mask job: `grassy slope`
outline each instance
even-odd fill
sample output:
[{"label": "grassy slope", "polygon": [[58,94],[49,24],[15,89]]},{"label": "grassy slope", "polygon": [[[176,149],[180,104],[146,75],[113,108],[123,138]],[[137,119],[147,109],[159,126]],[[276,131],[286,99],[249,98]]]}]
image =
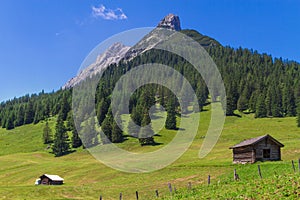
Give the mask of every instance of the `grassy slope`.
[{"label": "grassy slope", "polygon": [[[291,173],[290,160],[300,158],[300,130],[296,126],[294,118],[253,119],[252,115],[245,115],[240,118],[236,117],[227,117],[224,129],[218,143],[210,154],[203,159],[198,159],[198,153],[208,126],[210,112],[202,112],[199,130],[195,140],[187,152],[173,164],[166,168],[152,173],[140,174],[128,174],[111,169],[98,162],[85,150],[80,149],[76,152],[59,158],[54,158],[42,143],[41,135],[44,124],[22,126],[11,131],[0,129],[0,199],[37,199],[41,196],[45,199],[97,199],[101,193],[107,199],[117,199],[119,192],[123,193],[125,199],[133,199],[135,190],[140,191],[141,199],[149,199],[154,196],[154,190],[158,189],[163,194],[168,195],[166,183],[171,182],[178,188],[185,188],[188,181],[200,186],[199,191],[210,191],[204,188],[208,173],[212,176],[213,186],[224,182],[224,188],[231,192],[231,184],[225,184],[231,179],[233,168],[237,167],[241,180],[246,182],[257,176],[256,165],[231,165],[232,154],[228,147],[244,139],[269,133],[286,145],[282,150],[282,162],[261,162],[264,176],[272,178],[275,172],[280,174]],[[65,184],[61,186],[33,186],[35,179],[43,173],[58,174],[65,178]],[[161,147],[157,146],[140,148],[132,138],[119,145],[123,148],[136,152],[151,151]],[[163,131],[156,141],[166,144],[173,136],[175,132]],[[239,186],[233,185],[233,188],[243,188],[242,181]],[[54,118],[49,125],[54,126]],[[195,196],[197,200],[201,196]],[[219,186],[221,192],[223,187]],[[179,194],[186,195],[185,192]],[[187,199],[192,198],[188,195]]]}]

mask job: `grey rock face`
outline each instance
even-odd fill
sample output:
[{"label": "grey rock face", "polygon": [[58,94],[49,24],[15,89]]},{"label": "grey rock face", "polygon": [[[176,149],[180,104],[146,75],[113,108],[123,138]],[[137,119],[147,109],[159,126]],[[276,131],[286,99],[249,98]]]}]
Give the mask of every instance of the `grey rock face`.
[{"label": "grey rock face", "polygon": [[63,89],[67,88],[71,88],[87,78],[92,76],[95,75],[108,67],[108,66],[112,64],[117,63],[123,58],[124,58],[125,54],[130,48],[129,46],[126,46],[120,43],[116,43],[111,46],[104,52],[97,57],[96,62],[92,64],[83,70],[75,77],[69,80],[63,87]]},{"label": "grey rock face", "polygon": [[[120,60],[124,58],[125,61],[128,61],[132,59],[150,49],[156,46],[156,45],[170,36],[170,31],[168,30],[177,31],[181,30],[179,17],[173,14],[170,14],[165,17],[161,21],[156,28],[147,35],[140,41],[132,47],[126,46],[120,43],[115,43],[104,52],[98,56],[95,62],[86,68],[81,71],[77,76],[69,80],[62,88],[64,89],[73,87],[82,81],[99,73],[104,70],[110,65],[115,63],[118,64]],[[170,29],[169,30],[159,29],[164,28]]]},{"label": "grey rock face", "polygon": [[170,14],[168,15],[161,20],[157,27],[162,28],[167,28],[172,30],[179,31],[181,30],[180,20],[179,17],[173,14]]}]

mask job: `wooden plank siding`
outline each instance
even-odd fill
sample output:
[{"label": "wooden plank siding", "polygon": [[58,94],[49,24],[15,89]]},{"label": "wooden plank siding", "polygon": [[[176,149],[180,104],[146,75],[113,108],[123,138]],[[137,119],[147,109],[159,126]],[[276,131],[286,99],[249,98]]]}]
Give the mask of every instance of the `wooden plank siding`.
[{"label": "wooden plank siding", "polygon": [[[253,146],[256,151],[256,160],[260,161],[271,160],[279,160],[281,159],[280,152],[280,147],[274,142],[268,138],[266,138]],[[270,150],[270,158],[264,158],[263,152],[265,148]]]},{"label": "wooden plank siding", "polygon": [[255,152],[252,146],[248,146],[246,147],[242,147],[234,149],[233,150],[233,162],[236,163],[251,163],[255,162],[255,156],[252,155],[256,153]]},{"label": "wooden plank siding", "polygon": [[230,147],[233,151],[233,163],[253,163],[257,161],[268,161],[268,160],[272,161],[281,160],[281,149],[284,145],[279,142],[272,137],[268,135],[264,135],[266,136],[261,136],[259,137],[246,140],[232,147]]}]

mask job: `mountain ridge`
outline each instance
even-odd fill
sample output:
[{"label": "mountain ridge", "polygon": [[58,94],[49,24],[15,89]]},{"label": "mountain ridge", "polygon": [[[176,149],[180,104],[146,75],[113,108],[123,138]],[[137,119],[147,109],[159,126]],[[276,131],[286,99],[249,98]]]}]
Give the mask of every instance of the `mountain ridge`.
[{"label": "mountain ridge", "polygon": [[119,42],[115,43],[106,50],[101,54],[97,56],[97,58],[95,62],[84,69],[76,76],[70,79],[62,88],[64,89],[71,88],[78,84],[85,79],[97,74],[104,70],[110,65],[116,63],[117,63],[123,58],[125,54],[129,49],[130,47],[123,44]]},{"label": "mountain ridge", "polygon": [[154,29],[136,44],[132,47],[126,46],[120,42],[116,43],[112,45],[106,50],[98,56],[94,63],[89,66],[81,71],[78,75],[70,79],[62,88],[64,89],[71,88],[78,84],[87,78],[97,74],[106,69],[110,64],[116,64],[123,59],[126,61],[128,61],[145,52],[156,46],[160,42],[167,39],[172,32],[164,32],[163,29],[168,29],[172,31],[179,31],[184,34],[190,37],[194,37],[196,41],[200,43],[204,47],[217,46],[221,44],[214,39],[207,36],[205,36],[194,30],[182,30],[181,28],[179,16],[170,13],[166,16],[160,21],[155,29]]}]

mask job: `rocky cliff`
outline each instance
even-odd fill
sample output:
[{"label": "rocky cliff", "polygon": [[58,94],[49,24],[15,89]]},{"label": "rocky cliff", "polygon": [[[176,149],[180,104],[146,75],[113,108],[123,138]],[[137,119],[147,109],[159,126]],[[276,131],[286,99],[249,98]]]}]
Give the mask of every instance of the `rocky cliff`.
[{"label": "rocky cliff", "polygon": [[167,28],[172,30],[179,31],[181,30],[180,20],[179,17],[173,14],[169,14],[160,21],[157,27],[163,28]]},{"label": "rocky cliff", "polygon": [[95,62],[83,70],[75,77],[69,80],[63,87],[63,89],[68,88],[70,88],[81,82],[81,81],[98,73],[105,69],[111,64],[117,63],[123,58],[124,58],[125,53],[131,48],[128,46],[126,46],[120,43],[116,43],[111,46],[104,52],[98,56]]},{"label": "rocky cliff", "polygon": [[95,62],[86,68],[81,71],[77,76],[69,80],[63,87],[63,89],[73,87],[79,83],[87,78],[92,76],[98,73],[107,68],[110,64],[118,63],[121,59],[130,60],[142,53],[152,48],[160,42],[165,39],[169,36],[170,32],[165,32],[160,28],[164,28],[176,31],[180,31],[181,30],[179,17],[173,14],[169,14],[161,20],[157,26],[157,28],[152,31],[141,40],[137,44],[132,47],[126,46],[120,43],[116,43],[109,47],[105,52],[98,56]]}]

